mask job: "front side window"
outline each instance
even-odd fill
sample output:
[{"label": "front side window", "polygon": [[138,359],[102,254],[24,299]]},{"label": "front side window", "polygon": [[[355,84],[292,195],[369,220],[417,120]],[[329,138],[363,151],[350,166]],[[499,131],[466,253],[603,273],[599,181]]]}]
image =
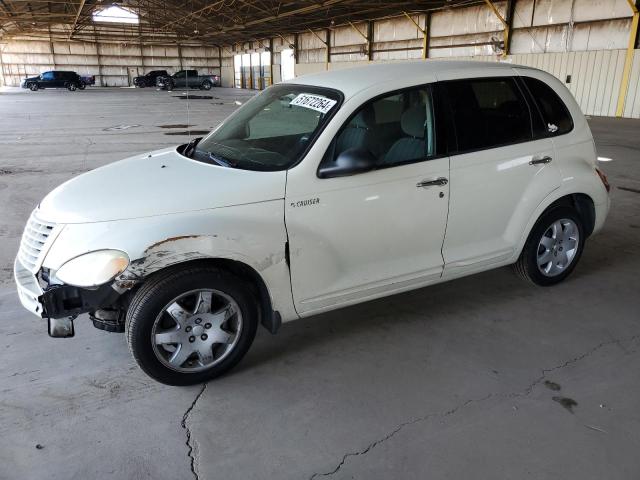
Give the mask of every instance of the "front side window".
[{"label": "front side window", "polygon": [[542,115],[544,123],[544,130],[551,135],[560,135],[570,132],[573,128],[573,121],[566,106],[556,93],[547,85],[542,81],[529,77],[521,77],[538,106]]},{"label": "front side window", "polygon": [[489,148],[532,140],[532,125],[530,109],[514,79],[510,77],[499,78],[485,78],[458,80],[443,82],[444,94],[448,101],[455,126],[457,141],[457,151],[462,152]]},{"label": "front side window", "polygon": [[42,74],[42,79],[46,81],[52,81],[54,78],[54,73],[50,71]]},{"label": "front side window", "polygon": [[434,130],[434,112],[431,92],[428,87],[420,87],[391,94],[364,104],[351,118],[334,139],[323,161],[325,165],[336,160],[343,152],[352,149],[364,151],[375,159],[378,167],[383,167],[424,160],[436,154]]},{"label": "front side window", "polygon": [[177,72],[174,77],[177,78],[184,78],[185,76],[185,72],[183,71],[179,72]]},{"label": "front side window", "polygon": [[245,104],[216,130],[202,140],[194,150],[193,158],[204,162],[244,169],[269,171],[284,170],[296,164],[315,139],[323,127],[339,107],[343,97],[338,91],[325,88],[290,84],[282,84],[268,88]]}]

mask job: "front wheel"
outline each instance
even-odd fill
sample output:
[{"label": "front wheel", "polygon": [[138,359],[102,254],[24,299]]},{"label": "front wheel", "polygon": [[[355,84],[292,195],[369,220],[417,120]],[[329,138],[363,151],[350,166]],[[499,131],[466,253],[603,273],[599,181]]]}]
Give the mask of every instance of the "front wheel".
[{"label": "front wheel", "polygon": [[81,90],[85,90],[86,86],[86,84],[82,83],[80,84],[79,84],[78,88]]},{"label": "front wheel", "polygon": [[239,362],[248,350],[254,339],[258,323],[256,306],[248,285],[229,273],[209,267],[190,267],[158,274],[138,291],[131,302],[127,315],[126,327],[128,344],[133,357],[144,372],[161,383],[172,385],[189,385],[203,382],[223,374]]},{"label": "front wheel", "polygon": [[573,270],[579,261],[584,247],[585,235],[581,219],[575,209],[568,207],[559,207],[551,210],[542,215],[532,230],[518,260],[514,266],[515,271],[522,277],[540,286],[548,286],[556,284],[564,280]]},{"label": "front wheel", "polygon": [[32,91],[36,91],[40,88],[39,87],[37,83],[32,83],[29,85],[29,89]]}]

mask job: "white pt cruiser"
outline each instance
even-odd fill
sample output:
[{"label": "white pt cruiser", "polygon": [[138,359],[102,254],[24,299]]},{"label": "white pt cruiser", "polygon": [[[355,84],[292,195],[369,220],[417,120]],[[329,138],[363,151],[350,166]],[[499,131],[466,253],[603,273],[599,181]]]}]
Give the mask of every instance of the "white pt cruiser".
[{"label": "white pt cruiser", "polygon": [[244,105],[206,137],[181,146],[139,155],[95,170],[68,181],[47,195],[28,220],[14,268],[21,302],[30,312],[47,319],[50,336],[73,336],[73,318],[87,311],[96,328],[126,333],[131,352],[143,371],[160,382],[179,386],[205,381],[231,369],[250,348],[259,322],[274,334],[284,322],[510,264],[520,275],[538,285],[549,286],[564,280],[577,265],[587,238],[601,229],[609,209],[608,182],[597,166],[594,142],[586,120],[568,90],[552,75],[527,67],[469,62],[414,62],[371,66],[312,75],[270,87]]}]

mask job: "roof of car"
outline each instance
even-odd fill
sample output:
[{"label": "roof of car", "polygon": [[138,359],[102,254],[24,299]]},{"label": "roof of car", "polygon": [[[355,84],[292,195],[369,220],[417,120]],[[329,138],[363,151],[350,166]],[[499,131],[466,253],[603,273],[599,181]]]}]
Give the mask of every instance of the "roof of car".
[{"label": "roof of car", "polygon": [[[347,98],[374,85],[400,78],[406,78],[413,75],[434,74],[446,72],[483,69],[504,70],[506,74],[511,74],[514,65],[509,63],[466,61],[429,61],[420,60],[415,61],[369,64],[370,65],[327,71],[306,75],[290,80],[284,83],[291,83],[311,85],[332,88],[342,91]],[[518,65],[518,68],[529,68],[523,67]]]}]

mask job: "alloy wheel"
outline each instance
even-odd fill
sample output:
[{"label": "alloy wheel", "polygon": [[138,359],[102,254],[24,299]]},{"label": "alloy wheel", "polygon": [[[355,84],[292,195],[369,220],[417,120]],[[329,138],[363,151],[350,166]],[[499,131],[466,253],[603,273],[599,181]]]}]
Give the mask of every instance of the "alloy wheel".
[{"label": "alloy wheel", "polygon": [[546,229],[538,245],[537,254],[537,263],[539,271],[544,275],[548,277],[553,277],[558,275],[565,271],[576,257],[579,246],[579,229],[575,222],[570,219],[564,218],[555,221]]},{"label": "alloy wheel", "polygon": [[155,355],[162,364],[175,371],[189,373],[203,371],[219,363],[232,352],[239,339],[243,326],[242,313],[236,301],[231,297],[219,291],[211,289],[202,289],[184,293],[167,304],[156,318],[152,328],[151,339]]}]

